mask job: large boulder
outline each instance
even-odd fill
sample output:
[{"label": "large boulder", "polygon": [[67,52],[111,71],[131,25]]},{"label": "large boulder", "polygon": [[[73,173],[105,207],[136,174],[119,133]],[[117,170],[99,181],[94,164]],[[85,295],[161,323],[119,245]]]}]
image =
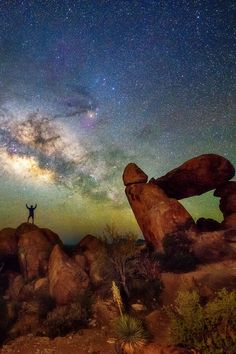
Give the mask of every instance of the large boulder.
[{"label": "large boulder", "polygon": [[231,229],[231,228],[236,230],[236,212],[233,213],[229,215],[225,216],[224,221],[222,223],[222,227],[225,229]]},{"label": "large boulder", "polygon": [[11,228],[5,228],[0,231],[0,261],[3,260],[7,259],[10,256],[16,256],[17,254],[17,238],[15,233],[15,229]]},{"label": "large boulder", "polygon": [[53,245],[59,244],[62,248],[63,244],[61,240],[57,234],[49,229],[45,228],[40,228],[40,229],[43,233],[47,240]]},{"label": "large boulder", "polygon": [[221,197],[225,197],[232,194],[236,194],[236,181],[229,181],[225,183],[216,188],[215,193],[214,191],[214,196]]},{"label": "large boulder", "polygon": [[125,186],[136,183],[146,183],[148,179],[148,176],[134,163],[129,163],[126,167],[123,174],[123,181]]},{"label": "large boulder", "polygon": [[43,276],[46,274],[48,266],[48,260],[53,246],[47,239],[41,230],[37,228],[37,229],[20,235],[18,245],[18,255],[20,267],[25,280],[29,281]]},{"label": "large boulder", "polygon": [[232,259],[236,257],[235,242],[236,231],[226,230],[221,231],[209,232],[205,232],[198,235],[194,240],[192,248],[195,255],[201,263],[205,263],[221,261],[224,259]]},{"label": "large boulder", "polygon": [[103,242],[94,236],[92,235],[86,235],[78,244],[76,247],[76,253],[84,255],[88,264],[91,265],[97,258],[98,254],[102,252],[104,250],[104,246]]},{"label": "large boulder", "polygon": [[228,160],[221,156],[214,154],[205,154],[189,160],[180,166],[163,176],[151,181],[164,190],[167,195],[172,198],[181,199],[197,195],[199,195],[216,188],[230,180],[234,175],[235,171],[233,165]]},{"label": "large boulder", "polygon": [[63,252],[59,245],[54,246],[54,247],[50,257],[49,264],[48,274],[49,282],[49,289],[51,297],[55,300],[58,305],[65,305],[75,301],[79,294],[89,287],[89,278],[87,274],[79,267],[77,263]]},{"label": "large boulder", "polygon": [[16,228],[15,233],[18,239],[22,234],[23,234],[28,232],[37,230],[40,228],[34,224],[29,223],[25,222],[26,223],[23,223]]},{"label": "large boulder", "polygon": [[234,194],[229,194],[221,198],[219,207],[225,217],[226,216],[236,212],[236,193]]},{"label": "large boulder", "polygon": [[212,263],[210,264],[200,265],[195,271],[187,273],[180,274],[172,273],[161,273],[161,280],[163,284],[163,291],[161,295],[161,300],[164,305],[168,305],[173,304],[175,300],[179,291],[188,291],[197,290],[201,296],[210,298],[214,296],[215,292],[223,288],[227,288],[229,290],[235,290],[236,278],[236,260],[224,260],[226,261]]},{"label": "large boulder", "polygon": [[139,183],[127,186],[125,191],[129,202],[138,223],[143,233],[145,240],[153,245],[159,250],[162,250],[162,239],[168,234],[172,234],[181,230],[185,230],[186,233],[194,231],[195,225],[191,216],[181,204],[177,200],[169,198],[162,189],[152,183]]}]

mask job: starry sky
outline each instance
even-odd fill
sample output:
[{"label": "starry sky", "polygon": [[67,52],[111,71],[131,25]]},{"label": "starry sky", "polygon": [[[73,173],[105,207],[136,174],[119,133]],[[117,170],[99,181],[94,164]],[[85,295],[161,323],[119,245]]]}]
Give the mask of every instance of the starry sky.
[{"label": "starry sky", "polygon": [[[236,167],[236,99],[236,4],[234,0],[172,1],[65,0],[1,0],[0,5],[0,73],[0,228],[11,226],[15,227],[27,219],[26,201],[29,205],[37,202],[36,224],[53,229],[67,242],[77,242],[79,238],[87,233],[100,234],[107,224],[116,224],[122,230],[140,232],[125,196],[122,180],[123,168],[130,162],[135,162],[151,177],[161,176],[190,158],[205,153],[217,153],[228,158]],[[223,219],[218,209],[218,199],[209,194],[181,201],[196,219],[201,216]]]}]

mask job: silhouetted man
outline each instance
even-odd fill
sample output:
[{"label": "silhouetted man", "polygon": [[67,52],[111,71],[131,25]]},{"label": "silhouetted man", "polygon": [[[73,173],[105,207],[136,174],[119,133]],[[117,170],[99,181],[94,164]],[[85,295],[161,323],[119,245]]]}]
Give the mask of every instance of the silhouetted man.
[{"label": "silhouetted man", "polygon": [[27,204],[26,205],[26,206],[29,211],[28,222],[27,220],[28,224],[31,217],[32,221],[32,224],[34,224],[34,211],[37,207],[37,205],[36,203],[34,208],[32,204],[29,208]]}]

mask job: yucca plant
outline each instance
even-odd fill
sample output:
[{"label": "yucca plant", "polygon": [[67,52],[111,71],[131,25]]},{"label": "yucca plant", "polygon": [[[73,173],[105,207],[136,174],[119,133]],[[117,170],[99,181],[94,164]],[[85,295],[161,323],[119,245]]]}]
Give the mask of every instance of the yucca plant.
[{"label": "yucca plant", "polygon": [[136,353],[141,351],[141,350],[147,342],[148,335],[146,331],[143,326],[142,321],[139,320],[128,315],[122,315],[116,320],[115,325],[115,331],[117,338],[117,344],[119,348],[123,353],[130,354]]},{"label": "yucca plant", "polygon": [[120,291],[115,282],[116,281],[112,281],[112,289],[113,299],[114,301],[117,305],[118,306],[121,317],[123,316],[123,304],[121,296]]}]

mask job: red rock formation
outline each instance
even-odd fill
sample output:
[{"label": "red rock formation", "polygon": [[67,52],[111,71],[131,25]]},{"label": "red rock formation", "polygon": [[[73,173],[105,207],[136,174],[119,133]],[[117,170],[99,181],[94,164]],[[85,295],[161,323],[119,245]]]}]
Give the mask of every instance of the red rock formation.
[{"label": "red rock formation", "polygon": [[53,246],[47,239],[40,229],[34,229],[36,230],[22,234],[19,239],[18,246],[18,255],[21,271],[24,277],[27,281],[44,276],[46,274],[48,265],[48,260]]},{"label": "red rock formation", "polygon": [[222,223],[222,227],[225,229],[231,229],[231,228],[236,230],[236,212],[233,213],[229,215],[225,216],[224,221]]},{"label": "red rock formation", "polygon": [[187,161],[177,168],[169,172],[164,176],[152,181],[165,191],[168,196],[173,198],[180,199],[202,194],[210,190],[214,189],[228,181],[234,176],[235,170],[231,163],[223,157],[213,154],[205,154]]},{"label": "red rock formation", "polygon": [[4,228],[4,229],[0,231],[0,258],[3,260],[8,257],[11,256],[16,256],[17,254],[17,238],[15,234],[15,229],[11,228]]},{"label": "red rock formation", "polygon": [[224,197],[229,195],[232,194],[236,194],[236,181],[229,181],[225,183],[216,188],[215,193],[214,191],[214,196],[220,197]]},{"label": "red rock formation", "polygon": [[[236,254],[236,250],[234,246],[234,234],[230,235],[226,229],[221,231],[209,232],[205,232],[198,235],[195,239],[192,248],[194,253],[199,260],[206,263],[211,262],[216,262],[225,259],[235,258]],[[236,230],[235,235],[236,237]],[[231,242],[232,239],[232,244]]]},{"label": "red rock formation", "polygon": [[17,227],[16,231],[15,232],[18,239],[19,237],[19,236],[23,234],[31,231],[38,230],[38,227],[36,225],[29,223],[25,223],[27,222],[23,223]]},{"label": "red rock formation", "polygon": [[148,179],[148,176],[134,163],[129,163],[126,167],[123,174],[123,179],[125,186],[136,183],[146,183]]},{"label": "red rock formation", "polygon": [[97,259],[97,256],[100,251],[105,248],[104,247],[103,242],[94,236],[92,235],[86,235],[78,244],[76,247],[76,250],[80,252],[82,252],[86,259],[88,264],[90,265],[91,263]]},{"label": "red rock formation", "polygon": [[77,296],[87,288],[89,284],[89,280],[88,276],[78,265],[74,260],[69,258],[62,250],[58,245],[54,246],[54,247],[50,257],[49,264],[48,279],[49,277],[49,289],[51,297],[55,300],[58,305],[65,305],[70,303],[76,300]]},{"label": "red rock formation", "polygon": [[59,244],[62,248],[63,244],[61,240],[58,235],[49,229],[45,228],[40,228],[40,229],[43,233],[44,235],[51,244],[54,245]]},{"label": "red rock formation", "polygon": [[151,183],[146,184],[144,183],[139,183],[135,184],[129,185],[126,188],[126,194],[137,221],[143,233],[145,240],[154,245],[157,249],[162,250],[162,240],[165,235],[176,232],[183,229],[188,230],[193,230],[195,225],[193,220],[189,213],[185,209],[177,200],[171,199],[157,186]]},{"label": "red rock formation", "polygon": [[221,198],[219,207],[222,212],[224,216],[229,215],[236,212],[236,193],[234,194],[229,194]]}]

